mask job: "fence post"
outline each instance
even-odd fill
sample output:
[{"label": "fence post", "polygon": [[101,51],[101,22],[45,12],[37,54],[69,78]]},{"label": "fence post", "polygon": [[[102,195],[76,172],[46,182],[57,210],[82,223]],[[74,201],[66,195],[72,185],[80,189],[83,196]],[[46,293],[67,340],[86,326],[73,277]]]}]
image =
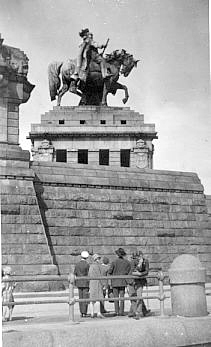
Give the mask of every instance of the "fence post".
[{"label": "fence post", "polygon": [[160,308],[160,315],[161,317],[165,316],[164,309],[164,303],[165,297],[163,285],[164,277],[164,275],[162,271],[159,271],[158,274],[159,288],[159,292]]},{"label": "fence post", "polygon": [[74,286],[75,278],[74,274],[70,273],[68,277],[69,285],[69,321],[75,322],[74,321],[74,302],[73,304],[74,300]]}]

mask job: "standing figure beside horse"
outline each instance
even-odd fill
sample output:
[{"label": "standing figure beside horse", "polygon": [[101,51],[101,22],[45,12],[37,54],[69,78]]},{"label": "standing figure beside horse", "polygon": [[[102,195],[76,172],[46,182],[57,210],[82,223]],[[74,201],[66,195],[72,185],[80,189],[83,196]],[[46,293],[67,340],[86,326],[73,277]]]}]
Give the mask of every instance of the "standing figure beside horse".
[{"label": "standing figure beside horse", "polygon": [[[112,93],[114,95],[118,89],[122,89],[126,92],[122,103],[126,103],[129,97],[127,87],[117,82],[121,73],[126,77],[127,77],[132,69],[137,66],[138,60],[135,60],[132,55],[127,53],[124,49],[115,51],[104,58],[103,54],[108,42],[104,45],[97,44],[93,39],[93,34],[89,32],[89,29],[84,29],[79,34],[82,38],[83,41],[79,47],[79,53],[77,59],[70,59],[66,62],[55,62],[50,64],[48,68],[49,85],[51,100],[53,101],[57,98],[57,105],[60,106],[62,96],[68,91],[79,95],[81,98],[79,105],[107,105],[107,97],[108,93]],[[99,48],[104,48],[102,54],[97,53]],[[61,83],[62,79],[62,87],[60,90]]]}]

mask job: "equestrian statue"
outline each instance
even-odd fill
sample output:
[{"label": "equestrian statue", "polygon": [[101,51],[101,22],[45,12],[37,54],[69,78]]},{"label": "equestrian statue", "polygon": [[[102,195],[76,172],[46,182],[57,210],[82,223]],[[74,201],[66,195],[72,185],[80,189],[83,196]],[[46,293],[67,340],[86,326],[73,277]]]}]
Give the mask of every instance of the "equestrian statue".
[{"label": "equestrian statue", "polygon": [[[49,87],[51,102],[57,98],[57,106],[60,106],[62,97],[67,91],[69,91],[81,97],[79,105],[98,105],[107,106],[107,96],[109,92],[115,95],[117,90],[120,89],[124,90],[125,95],[122,101],[125,105],[129,97],[128,90],[126,86],[119,83],[118,80],[121,73],[125,78],[129,75],[133,67],[137,67],[138,60],[135,60],[134,57],[123,49],[114,51],[110,54],[106,54],[105,59],[103,55],[109,41],[109,38],[105,45],[96,43],[93,39],[93,35],[87,28],[82,30],[79,34],[82,39],[82,43],[80,45],[77,59],[69,59],[65,62],[61,61],[53,62],[49,64],[48,71]],[[101,55],[97,50],[102,49]]]}]

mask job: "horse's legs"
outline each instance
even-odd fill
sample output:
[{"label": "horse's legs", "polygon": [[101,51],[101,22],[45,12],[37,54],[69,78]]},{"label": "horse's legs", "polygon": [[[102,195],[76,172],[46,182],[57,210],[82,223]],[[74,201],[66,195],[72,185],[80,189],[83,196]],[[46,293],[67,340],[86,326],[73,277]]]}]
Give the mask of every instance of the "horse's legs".
[{"label": "horse's legs", "polygon": [[64,94],[68,91],[69,87],[67,84],[63,84],[63,85],[59,92],[58,91],[57,106],[60,106],[61,102],[61,99]]},{"label": "horse's legs", "polygon": [[128,88],[126,86],[119,83],[117,83],[118,87],[117,85],[117,89],[123,89],[125,92],[125,96],[122,100],[123,103],[125,104],[127,101],[129,97],[128,90]]},{"label": "horse's legs", "polygon": [[103,92],[101,104],[103,106],[107,106],[107,99],[108,91],[106,85],[106,83],[104,83],[103,90]]}]

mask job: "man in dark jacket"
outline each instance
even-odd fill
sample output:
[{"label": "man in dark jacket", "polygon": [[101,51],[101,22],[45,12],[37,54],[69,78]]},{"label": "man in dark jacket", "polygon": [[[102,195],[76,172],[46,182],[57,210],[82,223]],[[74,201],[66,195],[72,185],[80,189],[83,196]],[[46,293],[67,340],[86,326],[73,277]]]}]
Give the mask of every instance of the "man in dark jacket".
[{"label": "man in dark jacket", "polygon": [[150,314],[150,310],[147,310],[147,309],[144,302],[142,298],[143,286],[147,285],[147,281],[146,276],[148,275],[149,269],[149,261],[145,258],[143,257],[143,253],[140,251],[134,255],[131,264],[131,271],[130,273],[135,276],[137,276],[137,279],[134,279],[132,283],[129,284],[129,296],[136,296],[140,298],[140,299],[136,301],[134,300],[131,301],[131,305],[130,310],[128,315],[129,317],[133,317],[137,319],[140,319],[140,315],[142,311],[143,316],[146,316]]},{"label": "man in dark jacket", "polygon": [[[81,254],[81,260],[77,263],[75,267],[74,274],[77,277],[88,276],[89,267],[89,263],[87,261],[89,254],[87,251],[83,251]],[[89,280],[83,279],[78,279],[78,281],[76,277],[76,286],[78,287],[79,299],[89,298]],[[86,302],[79,302],[79,307],[81,315],[81,317],[85,317],[87,314],[88,303]]]},{"label": "man in dark jacket", "polygon": [[[108,271],[108,274],[113,275],[128,275],[130,271],[131,267],[131,266],[130,262],[126,259],[123,258],[127,255],[126,254],[123,248],[119,248],[115,253],[117,254],[118,258],[110,264],[112,265]],[[111,280],[111,284],[113,289],[113,293],[115,298],[120,297],[124,297],[125,292],[125,288],[127,285],[127,281],[128,280],[119,278],[120,279],[113,279]],[[119,304],[119,301],[114,301],[115,311],[116,314],[121,316],[124,315],[124,302],[122,299]]]}]

